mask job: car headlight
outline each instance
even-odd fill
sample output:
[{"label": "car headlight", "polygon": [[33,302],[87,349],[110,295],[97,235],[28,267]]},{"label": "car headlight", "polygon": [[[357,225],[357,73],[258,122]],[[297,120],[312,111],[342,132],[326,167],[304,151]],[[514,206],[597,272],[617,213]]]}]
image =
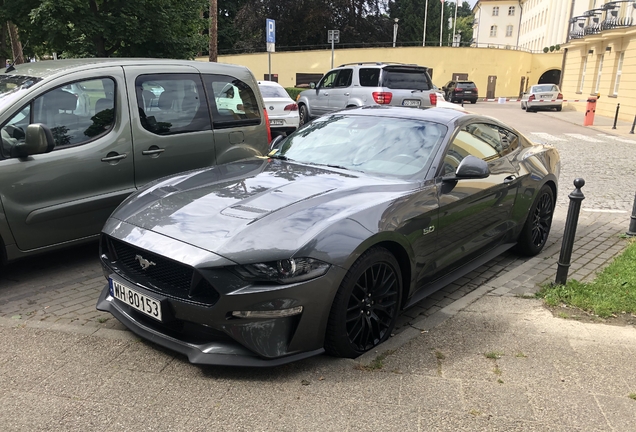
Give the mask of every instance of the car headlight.
[{"label": "car headlight", "polygon": [[310,258],[290,258],[290,259],[238,266],[232,269],[242,278],[248,281],[257,282],[275,282],[281,284],[286,284],[299,282],[315,278],[324,275],[331,265],[316,259]]}]

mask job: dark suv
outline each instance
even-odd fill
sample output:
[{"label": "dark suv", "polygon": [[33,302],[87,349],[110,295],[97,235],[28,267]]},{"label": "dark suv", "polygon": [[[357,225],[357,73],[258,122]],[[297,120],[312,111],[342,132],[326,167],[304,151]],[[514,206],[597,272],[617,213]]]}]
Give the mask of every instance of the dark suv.
[{"label": "dark suv", "polygon": [[462,101],[469,101],[473,104],[477,103],[478,95],[478,89],[473,81],[450,81],[442,88],[446,100],[450,102]]},{"label": "dark suv", "polygon": [[297,98],[301,125],[315,117],[334,111],[349,107],[356,107],[368,105],[383,105],[416,107],[433,106],[437,104],[438,93],[430,78],[427,67],[410,64],[384,63],[362,63],[344,64],[326,73],[314,88],[301,92]]}]

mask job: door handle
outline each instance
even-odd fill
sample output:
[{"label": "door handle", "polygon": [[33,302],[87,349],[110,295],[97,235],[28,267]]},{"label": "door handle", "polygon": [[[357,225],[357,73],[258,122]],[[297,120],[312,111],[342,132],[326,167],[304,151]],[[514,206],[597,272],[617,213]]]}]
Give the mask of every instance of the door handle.
[{"label": "door handle", "polygon": [[351,94],[347,92],[348,93],[344,93],[345,96],[349,96]]},{"label": "door handle", "polygon": [[103,162],[113,162],[121,160],[126,158],[128,154],[124,153],[125,154],[108,153],[110,154],[100,160]]},{"label": "door handle", "polygon": [[509,183],[515,180],[517,176],[515,175],[510,175],[504,179],[504,184]]},{"label": "door handle", "polygon": [[328,96],[328,92],[326,92],[322,94],[325,96]]},{"label": "door handle", "polygon": [[142,155],[157,155],[165,151],[165,149],[161,148],[154,148],[156,149],[151,149],[143,151],[142,150]]}]

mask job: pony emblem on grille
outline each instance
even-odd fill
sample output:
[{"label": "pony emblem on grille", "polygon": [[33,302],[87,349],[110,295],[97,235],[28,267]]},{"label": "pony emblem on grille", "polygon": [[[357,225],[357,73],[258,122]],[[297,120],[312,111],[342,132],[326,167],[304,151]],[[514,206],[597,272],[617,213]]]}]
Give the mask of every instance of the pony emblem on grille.
[{"label": "pony emblem on grille", "polygon": [[157,264],[144,258],[140,255],[136,255],[135,258],[139,263],[143,271],[144,270],[145,270],[152,266],[156,265]]}]

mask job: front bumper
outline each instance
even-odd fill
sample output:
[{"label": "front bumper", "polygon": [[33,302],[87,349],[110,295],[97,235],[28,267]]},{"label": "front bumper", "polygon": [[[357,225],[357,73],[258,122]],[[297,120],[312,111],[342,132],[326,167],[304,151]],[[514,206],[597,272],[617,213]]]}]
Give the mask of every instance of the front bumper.
[{"label": "front bumper", "polygon": [[[344,274],[342,269],[332,266],[326,274],[316,279],[286,286],[259,287],[249,286],[230,293],[222,294],[213,306],[206,306],[162,295],[115,274],[110,273],[109,277],[132,288],[143,295],[161,302],[163,321],[159,322],[111,296],[109,283],[105,286],[97,302],[97,309],[111,313],[130,330],[141,337],[187,356],[190,362],[198,364],[240,366],[275,366],[295,361],[322,353],[327,319],[335,293]],[[273,304],[289,307],[303,305],[303,311],[299,315],[273,318],[235,318],[231,316],[231,311],[258,310],[271,310]]]}]

